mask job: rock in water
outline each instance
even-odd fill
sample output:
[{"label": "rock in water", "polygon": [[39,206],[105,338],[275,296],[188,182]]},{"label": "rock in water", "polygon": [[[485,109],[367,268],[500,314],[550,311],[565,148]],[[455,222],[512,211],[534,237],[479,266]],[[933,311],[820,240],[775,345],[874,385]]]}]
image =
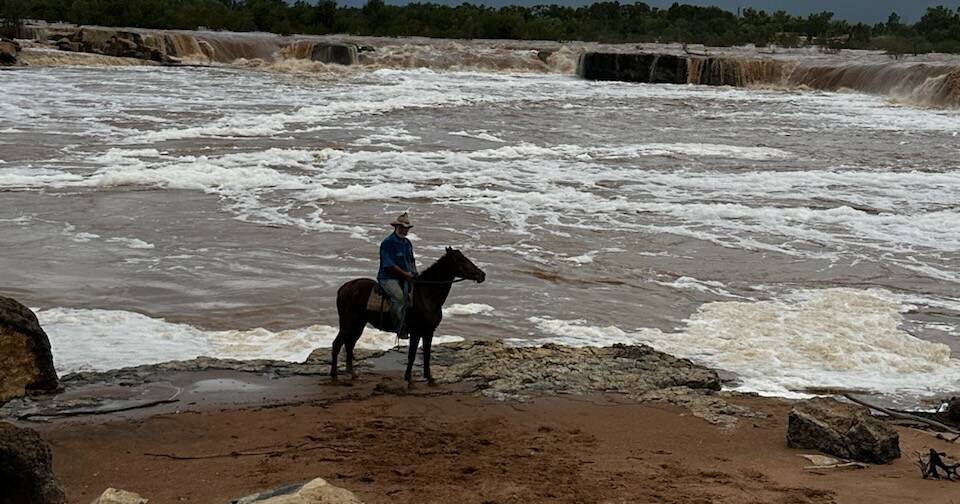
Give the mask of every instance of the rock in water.
[{"label": "rock in water", "polygon": [[21,49],[18,43],[13,40],[0,36],[0,66],[11,66],[17,64],[17,54]]},{"label": "rock in water", "polygon": [[95,500],[90,504],[148,504],[148,500],[135,493],[112,488],[108,488]]},{"label": "rock in water", "polygon": [[787,442],[790,447],[796,448],[815,449],[831,455],[847,459],[871,463],[886,463],[900,457],[899,438],[898,433],[892,428],[871,416],[868,409],[825,398],[816,398],[796,404],[791,410],[788,420]]},{"label": "rock in water", "polygon": [[363,504],[351,491],[331,485],[320,477],[301,485],[288,485],[231,501],[231,504]]},{"label": "rock in water", "polygon": [[61,486],[52,472],[51,465],[52,458],[49,446],[32,429],[20,428],[8,423],[0,423],[0,504],[61,504],[67,501]]},{"label": "rock in water", "polygon": [[39,323],[35,315],[30,309],[13,299],[0,296],[0,370],[0,405],[14,398],[25,396],[28,392],[57,390],[59,384],[58,379],[53,363],[49,340]]}]

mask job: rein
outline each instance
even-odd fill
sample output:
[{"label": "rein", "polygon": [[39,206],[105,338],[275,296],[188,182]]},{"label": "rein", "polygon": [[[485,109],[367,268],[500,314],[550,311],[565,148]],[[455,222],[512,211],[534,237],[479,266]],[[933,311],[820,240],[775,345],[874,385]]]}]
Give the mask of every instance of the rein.
[{"label": "rein", "polygon": [[451,284],[461,282],[467,280],[466,278],[461,278],[448,281],[432,281],[413,279],[412,281],[413,283],[428,284]]}]

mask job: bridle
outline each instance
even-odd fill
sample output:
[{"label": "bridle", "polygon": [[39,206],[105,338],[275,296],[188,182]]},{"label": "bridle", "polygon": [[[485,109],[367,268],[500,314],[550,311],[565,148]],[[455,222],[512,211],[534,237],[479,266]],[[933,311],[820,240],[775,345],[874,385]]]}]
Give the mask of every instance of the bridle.
[{"label": "bridle", "polygon": [[461,282],[467,280],[467,278],[458,278],[460,279],[455,279],[447,281],[431,281],[415,279],[412,280],[413,283],[428,284],[451,284]]}]

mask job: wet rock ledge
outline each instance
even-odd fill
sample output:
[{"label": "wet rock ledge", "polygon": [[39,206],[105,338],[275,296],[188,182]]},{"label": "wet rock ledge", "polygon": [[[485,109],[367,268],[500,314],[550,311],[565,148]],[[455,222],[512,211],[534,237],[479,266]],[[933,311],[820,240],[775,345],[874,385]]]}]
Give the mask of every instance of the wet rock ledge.
[{"label": "wet rock ledge", "polygon": [[690,54],[618,53],[586,52],[579,57],[577,67],[577,74],[582,78],[594,80],[620,81],[659,84],[694,84],[720,86],[744,86],[761,83],[772,84],[782,82],[791,70],[790,65],[782,61],[770,59],[717,57]]},{"label": "wet rock ledge", "polygon": [[[569,395],[617,394],[627,401],[656,401],[683,407],[709,422],[722,427],[733,427],[739,418],[757,416],[752,410],[727,402],[734,393],[720,392],[721,380],[717,372],[641,345],[617,345],[601,348],[576,348],[550,344],[539,347],[514,347],[499,341],[474,341],[434,346],[433,359],[434,376],[441,384],[466,393],[477,393],[499,400],[523,401],[544,396]],[[329,370],[329,348],[319,348],[303,363],[265,360],[247,361],[216,359],[206,357],[102,372],[75,373],[60,378],[68,393],[59,396],[32,397],[14,401],[0,409],[0,415],[23,419],[70,414],[70,410],[101,411],[118,407],[151,403],[147,399],[162,399],[170,395],[171,383],[183,383],[185,374],[215,371],[239,372],[258,380],[269,380],[295,376],[308,377],[326,383]],[[355,354],[360,381],[371,380],[371,374],[400,373],[405,352],[365,351],[358,349]],[[110,388],[126,390],[123,394],[136,400],[117,403],[117,393],[97,395]],[[405,387],[377,387],[377,394],[407,394]]]},{"label": "wet rock ledge", "polygon": [[720,392],[722,383],[717,371],[665,354],[645,345],[615,345],[608,347],[588,347],[578,348],[549,344],[539,347],[512,347],[499,340],[455,343],[435,347],[433,358],[434,375],[443,383],[474,383],[481,394],[503,400],[524,400],[540,396],[569,395],[588,395],[602,393],[614,393],[639,402],[651,401],[664,402],[687,408],[695,415],[721,427],[731,427],[742,417],[754,417],[760,414],[724,400],[729,394]]}]

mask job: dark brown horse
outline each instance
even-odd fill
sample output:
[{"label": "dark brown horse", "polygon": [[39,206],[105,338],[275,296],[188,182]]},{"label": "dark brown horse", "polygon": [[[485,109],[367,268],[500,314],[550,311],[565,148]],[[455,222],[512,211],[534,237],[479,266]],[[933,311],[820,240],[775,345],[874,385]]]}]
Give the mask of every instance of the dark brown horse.
[{"label": "dark brown horse", "polygon": [[[467,279],[482,283],[485,279],[485,273],[457,250],[448,247],[444,255],[415,279],[411,305],[408,309],[406,317],[409,334],[408,360],[404,377],[408,383],[412,383],[412,371],[419,342],[423,340],[423,376],[431,385],[435,383],[430,372],[430,355],[433,335],[442,318],[442,307],[449,294],[452,284],[459,280]],[[353,350],[367,323],[383,331],[396,331],[390,313],[371,312],[366,309],[369,296],[377,283],[373,279],[361,278],[346,282],[337,291],[337,305],[339,320],[339,331],[332,348],[331,378],[338,380],[337,359],[342,346],[346,346],[347,362],[347,372],[356,377],[353,367]]]}]

